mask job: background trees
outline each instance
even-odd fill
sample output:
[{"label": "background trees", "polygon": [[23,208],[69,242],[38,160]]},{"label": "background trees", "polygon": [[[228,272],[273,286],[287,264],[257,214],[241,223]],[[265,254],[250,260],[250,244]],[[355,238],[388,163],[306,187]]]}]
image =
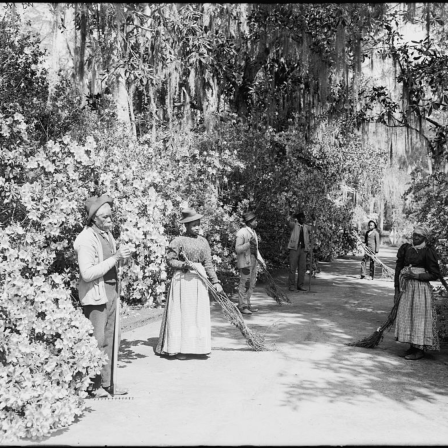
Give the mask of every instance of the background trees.
[{"label": "background trees", "polygon": [[[85,197],[109,192],[115,199],[115,236],[135,249],[132,263],[126,267],[122,298],[129,303],[152,303],[164,296],[164,249],[169,240],[182,230],[178,223],[181,207],[188,203],[204,214],[203,231],[213,247],[214,262],[228,292],[235,274],[234,236],[244,210],[255,210],[259,216],[262,254],[273,268],[286,262],[287,216],[300,209],[317,221],[316,250],[320,259],[330,260],[355,248],[349,232],[372,216],[378,216],[380,228],[393,228],[397,241],[408,232],[413,219],[431,224],[437,238],[447,238],[446,195],[446,41],[444,4],[275,4],[25,3],[0,6],[0,283],[1,359],[0,396],[0,427],[14,436],[40,435],[71,421],[81,410],[89,369],[99,369],[103,361],[88,337],[89,325],[77,308],[76,286],[77,268],[71,243],[83,226]],[[43,355],[30,361],[26,354],[32,351]],[[80,352],[69,353],[67,346],[77,346]],[[47,395],[53,386],[59,393]],[[52,373],[44,366],[55,364]],[[64,369],[69,362],[71,377]],[[89,361],[84,365],[80,353]]]}]

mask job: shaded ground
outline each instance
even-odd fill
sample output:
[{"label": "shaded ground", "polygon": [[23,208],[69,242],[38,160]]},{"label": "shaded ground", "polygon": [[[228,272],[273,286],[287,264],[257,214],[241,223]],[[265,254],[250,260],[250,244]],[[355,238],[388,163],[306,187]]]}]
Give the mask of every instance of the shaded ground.
[{"label": "shaded ground", "polygon": [[[367,281],[358,279],[361,256],[321,264],[322,272],[310,287],[314,293],[289,292],[292,304],[279,306],[266,295],[261,285],[257,286],[253,302],[261,311],[247,318],[249,327],[264,333],[273,351],[255,352],[248,348],[238,330],[225,321],[217,304],[212,304],[212,356],[207,360],[194,359],[183,361],[160,358],[152,353],[158,338],[160,322],[154,320],[123,335],[120,363],[120,382],[130,388],[129,400],[88,401],[88,412],[68,428],[55,433],[40,443],[48,445],[314,445],[330,444],[431,445],[445,444],[448,439],[448,351],[446,346],[439,352],[418,361],[406,361],[401,355],[407,347],[394,341],[393,332],[386,333],[382,344],[374,350],[349,347],[344,343],[370,335],[386,318],[393,303],[393,283],[381,280]],[[396,249],[381,248],[380,257],[393,268]],[[279,285],[286,286],[287,272],[279,272],[277,278]]]},{"label": "shaded ground", "polygon": [[127,307],[123,313],[122,311],[121,322],[121,329],[122,333],[124,333],[148,324],[151,321],[160,319],[163,314],[164,309],[160,307],[155,308],[145,307]]}]

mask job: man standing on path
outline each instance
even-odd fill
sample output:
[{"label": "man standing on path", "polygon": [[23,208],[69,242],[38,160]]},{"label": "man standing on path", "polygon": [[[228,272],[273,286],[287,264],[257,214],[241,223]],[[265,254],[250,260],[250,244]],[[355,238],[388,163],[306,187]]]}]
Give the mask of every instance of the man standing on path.
[{"label": "man standing on path", "polygon": [[[97,398],[109,398],[112,387],[112,363],[117,299],[119,301],[118,290],[118,277],[116,267],[119,261],[129,258],[131,253],[128,248],[122,247],[117,250],[115,241],[110,231],[112,227],[112,198],[106,194],[99,197],[90,197],[85,204],[88,215],[87,225],[74,241],[74,248],[77,253],[80,272],[80,278],[78,288],[80,301],[83,308],[84,315],[90,320],[94,328],[93,334],[97,341],[99,348],[108,356],[108,362],[103,367],[101,374],[92,379],[92,385],[89,391],[90,395]],[[114,395],[121,395],[126,394],[127,390],[118,388],[115,383],[113,390]]]},{"label": "man standing on path", "polygon": [[240,279],[238,291],[238,306],[242,314],[249,315],[259,310],[251,306],[250,299],[256,282],[257,268],[257,259],[265,264],[258,250],[258,239],[255,229],[258,225],[256,215],[252,212],[248,212],[243,215],[245,226],[237,232],[236,237],[235,251],[237,255],[237,263],[240,273]]},{"label": "man standing on path", "polygon": [[289,262],[290,266],[289,273],[289,290],[294,292],[296,283],[295,278],[296,272],[298,269],[297,290],[302,291],[308,291],[304,286],[306,267],[306,256],[310,249],[310,233],[312,230],[312,226],[305,224],[305,214],[302,212],[298,212],[289,219],[289,227],[291,230],[291,234],[288,246],[289,252]]},{"label": "man standing on path", "polygon": [[[375,221],[371,220],[368,223],[368,230],[365,235],[365,244],[373,253],[377,254],[379,251],[380,241],[380,237]],[[361,262],[361,274],[360,278],[363,279],[366,277],[366,264],[370,259],[370,277],[368,277],[369,281],[374,279],[374,260],[366,252]]]}]

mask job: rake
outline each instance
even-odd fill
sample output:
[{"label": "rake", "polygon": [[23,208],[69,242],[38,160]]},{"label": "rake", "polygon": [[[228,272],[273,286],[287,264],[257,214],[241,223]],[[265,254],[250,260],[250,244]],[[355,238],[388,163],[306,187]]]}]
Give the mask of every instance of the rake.
[{"label": "rake", "polygon": [[360,238],[358,234],[354,231],[352,233],[356,238],[358,243],[364,250],[367,255],[374,260],[374,262],[381,266],[382,270],[382,277],[389,279],[393,279],[394,277],[395,271],[391,268],[384,264],[379,258]]},{"label": "rake", "polygon": [[257,259],[261,267],[262,273],[266,280],[264,286],[266,293],[276,301],[280,306],[283,303],[291,303],[289,297],[278,287],[273,278],[269,272],[264,264],[261,260]]},{"label": "rake", "polygon": [[[398,309],[400,301],[404,292],[405,291],[401,290],[390,312],[386,321],[382,326],[378,327],[376,331],[370,336],[356,342],[344,344],[348,346],[353,346],[367,348],[374,348],[379,345],[383,338],[383,333],[391,328],[394,323],[396,319]],[[444,278],[441,275],[440,279],[444,287],[448,292],[448,285]]]}]

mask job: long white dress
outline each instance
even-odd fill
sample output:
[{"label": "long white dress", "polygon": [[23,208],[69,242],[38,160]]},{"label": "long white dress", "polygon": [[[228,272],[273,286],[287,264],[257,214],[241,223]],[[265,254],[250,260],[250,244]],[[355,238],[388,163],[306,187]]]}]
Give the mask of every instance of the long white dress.
[{"label": "long white dress", "polygon": [[200,236],[195,237],[181,236],[173,240],[168,248],[167,262],[175,271],[172,280],[162,321],[159,339],[155,352],[159,354],[175,355],[179,353],[186,354],[209,354],[211,350],[211,339],[210,306],[207,286],[194,271],[184,272],[181,268],[184,260],[179,260],[179,252],[181,247],[189,260],[198,268],[202,275],[207,275],[212,283],[218,282],[212,263],[210,247],[206,239]]}]

